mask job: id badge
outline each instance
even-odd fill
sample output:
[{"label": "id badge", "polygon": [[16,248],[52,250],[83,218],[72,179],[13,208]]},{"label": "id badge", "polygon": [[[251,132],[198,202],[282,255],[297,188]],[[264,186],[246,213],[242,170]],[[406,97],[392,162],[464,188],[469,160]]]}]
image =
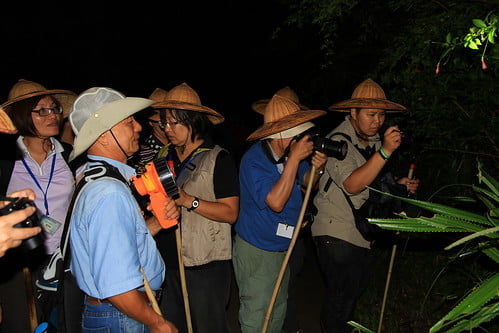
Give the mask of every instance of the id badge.
[{"label": "id badge", "polygon": [[294,230],[294,226],[291,226],[284,223],[279,223],[278,226],[277,230],[276,235],[290,239],[292,239],[293,234]]},{"label": "id badge", "polygon": [[54,235],[59,228],[61,227],[61,223],[49,217],[50,216],[43,215],[40,220],[40,223],[43,230],[48,233],[52,235]]}]

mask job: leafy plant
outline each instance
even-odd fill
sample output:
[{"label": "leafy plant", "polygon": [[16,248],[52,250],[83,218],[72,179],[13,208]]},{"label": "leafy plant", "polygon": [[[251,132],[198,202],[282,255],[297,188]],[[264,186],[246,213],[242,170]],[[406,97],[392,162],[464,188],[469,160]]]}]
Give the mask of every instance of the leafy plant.
[{"label": "leafy plant", "polygon": [[[412,205],[432,213],[432,216],[409,217],[404,213],[399,214],[400,218],[392,219],[369,219],[370,222],[376,224],[385,229],[412,232],[440,232],[469,233],[464,237],[459,239],[446,247],[445,250],[450,250],[465,243],[476,242],[474,250],[482,252],[497,264],[499,260],[499,250],[497,246],[499,238],[499,182],[485,172],[479,163],[478,181],[482,186],[471,186],[477,196],[487,209],[485,215],[440,204],[405,198],[399,198]],[[447,314],[431,327],[430,332],[459,332],[472,329],[499,316],[499,272],[494,275],[487,277],[479,284]],[[355,322],[350,322],[350,324],[363,332],[373,332],[373,331]]]},{"label": "leafy plant", "polygon": [[[472,19],[473,26],[471,27],[466,35],[453,37],[451,33],[446,34],[446,41],[440,44],[446,49],[441,56],[437,64],[435,72],[438,74],[440,69],[441,62],[448,58],[451,52],[455,50],[456,47],[461,46],[474,50],[479,50],[483,47],[481,58],[482,69],[485,70],[488,68],[484,58],[489,44],[495,44],[495,37],[497,36],[497,32],[499,28],[499,17],[493,13],[489,13],[485,19]],[[499,56],[493,53],[491,57],[495,62],[499,62]]]}]

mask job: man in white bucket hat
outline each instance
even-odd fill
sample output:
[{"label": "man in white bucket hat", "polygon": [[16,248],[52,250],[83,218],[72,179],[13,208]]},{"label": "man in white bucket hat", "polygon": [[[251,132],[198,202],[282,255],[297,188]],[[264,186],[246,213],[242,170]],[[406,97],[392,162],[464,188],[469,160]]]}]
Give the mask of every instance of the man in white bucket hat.
[{"label": "man in white bucket hat", "polygon": [[[125,163],[139,148],[139,134],[141,127],[132,115],[154,103],[151,99],[127,97],[115,90],[103,87],[86,89],[75,101],[69,116],[70,123],[76,135],[70,161],[87,151],[88,164],[84,179],[87,183],[80,192],[75,202],[71,217],[70,233],[71,255],[71,270],[77,281],[79,288],[86,294],[82,322],[82,331],[87,332],[107,328],[109,332],[177,332],[177,329],[149,306],[149,300],[144,290],[144,280],[146,276],[152,290],[159,290],[164,278],[165,267],[152,236],[149,232],[138,204],[129,187],[128,180],[135,175],[135,170]],[[88,172],[91,168],[115,172],[119,177],[102,177],[92,181]],[[165,205],[165,216],[169,219],[178,219],[178,211],[173,200],[169,199]],[[141,273],[143,269],[145,277]]]}]

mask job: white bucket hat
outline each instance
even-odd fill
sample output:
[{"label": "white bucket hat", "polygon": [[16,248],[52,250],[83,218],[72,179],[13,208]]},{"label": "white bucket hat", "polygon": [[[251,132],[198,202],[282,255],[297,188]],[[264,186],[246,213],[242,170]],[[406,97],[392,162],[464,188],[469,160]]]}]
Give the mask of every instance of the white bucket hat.
[{"label": "white bucket hat", "polygon": [[69,116],[69,120],[75,135],[74,145],[69,160],[71,161],[84,152],[97,140],[100,135],[113,128],[116,124],[137,112],[150,106],[155,103],[153,100],[135,97],[126,97],[121,93],[113,89],[105,87],[93,87],[81,93],[73,103]]}]

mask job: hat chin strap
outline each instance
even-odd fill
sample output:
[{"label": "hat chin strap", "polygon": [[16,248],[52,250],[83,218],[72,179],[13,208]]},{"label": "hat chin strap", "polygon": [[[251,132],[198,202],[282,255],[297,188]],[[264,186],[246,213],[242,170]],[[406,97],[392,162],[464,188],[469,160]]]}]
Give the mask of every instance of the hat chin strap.
[{"label": "hat chin strap", "polygon": [[129,159],[133,156],[133,154],[129,156],[128,155],[124,150],[117,139],[112,131],[112,129],[109,130],[109,131],[111,134],[113,138],[124,155],[125,155],[127,161]]}]

